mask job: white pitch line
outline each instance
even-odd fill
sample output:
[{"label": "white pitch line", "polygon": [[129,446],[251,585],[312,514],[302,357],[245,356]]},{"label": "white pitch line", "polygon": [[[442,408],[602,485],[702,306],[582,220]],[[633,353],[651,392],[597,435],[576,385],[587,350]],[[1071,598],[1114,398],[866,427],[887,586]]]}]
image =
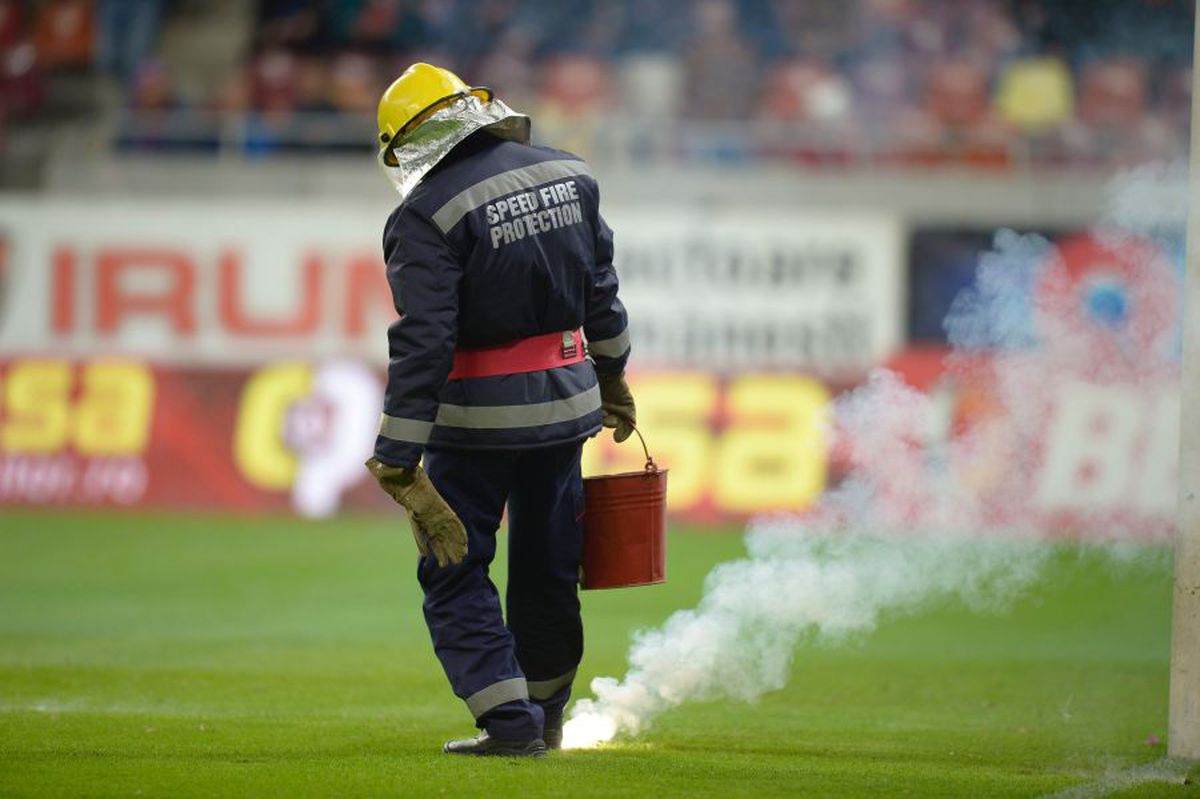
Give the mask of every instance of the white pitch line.
[{"label": "white pitch line", "polygon": [[1187,773],[1194,764],[1191,760],[1167,757],[1133,768],[1108,774],[1096,781],[1079,785],[1051,794],[1046,795],[1041,799],[1096,799],[1136,785],[1154,781],[1184,784]]}]

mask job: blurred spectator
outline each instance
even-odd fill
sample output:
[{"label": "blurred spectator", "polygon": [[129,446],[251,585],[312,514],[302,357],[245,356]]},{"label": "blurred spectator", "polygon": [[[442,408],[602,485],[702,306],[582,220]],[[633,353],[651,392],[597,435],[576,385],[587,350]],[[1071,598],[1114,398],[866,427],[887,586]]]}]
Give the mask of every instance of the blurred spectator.
[{"label": "blurred spectator", "polygon": [[1147,100],[1146,65],[1139,60],[1126,58],[1101,61],[1089,65],[1084,71],[1079,110],[1082,121],[1098,128],[1125,128],[1141,119]]},{"label": "blurred spectator", "polygon": [[1155,100],[1155,111],[1172,129],[1183,132],[1190,126],[1190,115],[1193,85],[1192,69],[1190,65],[1172,67],[1166,71],[1166,75],[1161,80]]},{"label": "blurred spectator", "polygon": [[886,126],[914,109],[913,76],[901,60],[891,57],[879,56],[861,60],[852,73],[856,100],[855,109],[858,116],[871,126]]},{"label": "blurred spectator", "polygon": [[232,114],[239,114],[252,109],[254,100],[254,75],[250,66],[242,66],[234,69],[221,85],[214,99],[213,105],[216,110]]},{"label": "blurred spectator", "polygon": [[163,0],[97,0],[98,13],[96,59],[100,68],[125,80],[131,79],[139,66],[152,52],[157,38],[164,4]]},{"label": "blurred spectator", "polygon": [[635,118],[656,122],[678,118],[681,112],[683,75],[678,60],[665,55],[642,54],[625,57],[620,64],[620,87],[619,96],[624,109]]},{"label": "blurred spectator", "polygon": [[18,44],[23,35],[24,23],[24,14],[22,4],[16,0],[0,0],[0,53],[6,53]]},{"label": "blurred spectator", "polygon": [[[536,130],[580,148],[615,146],[646,153],[742,159],[750,152],[809,160],[839,160],[853,147],[856,160],[877,158],[912,165],[957,162],[997,165],[1016,151],[1036,158],[1051,151],[1086,160],[1179,156],[1189,123],[1192,4],[1189,0],[548,0],[258,0],[254,46],[243,69],[208,100],[207,107],[261,112],[267,142],[285,142],[297,131],[325,130],[314,138],[303,132],[304,147],[348,146],[337,131],[355,131],[386,83],[417,59],[445,64],[475,83],[490,85],[507,103],[538,116]],[[45,38],[43,64],[78,60],[78,35],[96,15],[99,63],[130,77],[151,52],[165,0],[43,0],[34,19],[20,19],[26,4],[0,0],[0,42],[20,43],[32,28],[63,33]],[[139,76],[130,105],[144,106],[147,89]],[[616,114],[631,123],[616,127],[602,122]]]},{"label": "blurred spectator", "polygon": [[257,26],[259,47],[263,48],[286,47],[315,47],[318,43],[319,32],[322,26],[319,11],[315,4],[306,0],[259,0]]},{"label": "blurred spectator", "polygon": [[[930,20],[924,19],[914,0],[862,0],[859,7],[861,25],[857,45],[858,52],[873,58],[899,58],[910,52],[917,52],[930,46],[928,32],[935,29],[930,27]],[[927,41],[923,49],[918,43],[923,40]]]},{"label": "blurred spectator", "polygon": [[604,63],[595,58],[583,56],[563,56],[548,62],[543,71],[544,77],[539,106],[544,109],[550,109],[565,116],[577,118],[597,115],[606,111],[612,100],[609,71]]},{"label": "blurred spectator", "polygon": [[36,25],[35,42],[41,61],[49,66],[77,66],[89,63],[93,58],[93,43],[96,34],[94,20],[94,9],[90,0],[57,0],[44,4],[39,10]]},{"label": "blurred spectator", "polygon": [[851,110],[852,98],[848,82],[825,63],[817,60],[802,61],[798,60],[779,63],[772,67],[767,77],[757,116],[761,118],[794,122],[836,123],[845,119]]},{"label": "blurred spectator", "polygon": [[960,13],[957,26],[948,35],[950,55],[969,58],[978,64],[987,66],[1000,64],[1019,54],[1022,44],[1021,37],[1004,3],[997,0],[976,0],[958,6]]},{"label": "blurred spectator", "polygon": [[317,57],[309,56],[300,59],[294,75],[294,97],[296,110],[303,113],[324,113],[336,110],[331,100],[331,83],[329,66],[325,60]]},{"label": "blurred spectator", "polygon": [[1072,77],[1065,63],[1055,57],[1039,57],[1019,60],[1009,65],[1002,75],[996,95],[996,108],[1002,119],[1017,130],[1027,134],[1038,135],[1053,130],[1070,119],[1074,111],[1074,87]]},{"label": "blurred spectator", "polygon": [[543,71],[543,80],[536,110],[537,125],[556,145],[586,155],[589,147],[589,132],[602,123],[610,111],[613,101],[610,73],[605,63],[592,56],[560,56],[549,61]]},{"label": "blurred spectator", "polygon": [[790,54],[827,63],[838,63],[846,58],[851,43],[856,39],[860,13],[857,0],[773,0],[772,5],[775,21]]},{"label": "blurred spectator", "polygon": [[851,122],[852,95],[848,82],[826,63],[814,59],[784,61],[770,67],[755,115],[756,119],[776,124],[758,127],[757,152],[770,157],[779,157],[811,165],[844,163],[850,160],[852,151],[860,148],[858,144],[859,134]]},{"label": "blurred spectator", "polygon": [[747,119],[758,92],[758,74],[755,54],[737,28],[737,9],[730,0],[701,0],[695,7],[696,32],[684,57],[686,82],[684,111],[690,117],[704,120]]},{"label": "blurred spectator", "polygon": [[276,49],[260,55],[254,64],[252,82],[252,95],[255,107],[269,113],[276,114],[290,113],[295,108],[295,98],[297,69],[295,56],[284,50]]},{"label": "blurred spectator", "polygon": [[175,105],[166,69],[160,61],[147,60],[140,64],[135,74],[132,86],[130,104],[132,108],[144,111],[167,111]]},{"label": "blurred spectator", "polygon": [[39,109],[45,101],[45,88],[43,71],[39,62],[37,48],[33,43],[26,40],[26,16],[23,4],[12,0],[0,1],[0,140],[3,138],[9,119],[30,114]]},{"label": "blurred spectator", "polygon": [[126,127],[122,134],[121,146],[145,150],[176,150],[191,143],[192,131],[179,129],[178,120],[171,112],[179,110],[171,86],[165,66],[157,60],[145,60],[137,67],[130,84],[128,103],[131,111],[135,113],[135,123]]},{"label": "blurred spectator", "polygon": [[[475,2],[459,2],[456,7],[452,40],[449,45],[458,55],[460,63],[467,64],[475,61],[498,47],[500,42],[511,32],[523,41],[523,46],[532,54],[537,42],[529,19],[522,19],[518,13],[522,4],[516,0],[479,0]],[[542,4],[525,2],[532,18],[538,16],[537,11]]]},{"label": "blurred spectator", "polygon": [[378,81],[372,61],[362,54],[342,54],[335,59],[331,67],[330,88],[330,99],[335,109],[346,114],[368,114],[374,111],[380,95],[384,87]]},{"label": "blurred spectator", "polygon": [[685,46],[687,41],[689,14],[692,9],[692,4],[683,0],[662,0],[662,2],[648,3],[643,0],[624,0],[624,21],[618,43],[618,54],[640,53],[679,53]]},{"label": "blurred spectator", "polygon": [[1153,133],[1145,127],[1149,121],[1144,114],[1147,103],[1147,69],[1145,63],[1137,59],[1122,58],[1101,60],[1089,64],[1083,71],[1078,106],[1078,118],[1064,128],[1064,138],[1074,157],[1096,163],[1108,161],[1129,162],[1140,159],[1144,133]]},{"label": "blurred spectator", "polygon": [[978,167],[1004,167],[1010,162],[1006,139],[1010,129],[992,114],[987,71],[976,60],[959,58],[934,65],[927,77],[925,91],[925,110],[941,129],[940,153],[932,160],[941,163],[967,164]]},{"label": "blurred spectator", "polygon": [[0,57],[0,108],[6,118],[29,115],[42,108],[46,98],[45,77],[38,60],[37,50],[32,43],[22,42],[4,50]]},{"label": "blurred spectator", "polygon": [[933,65],[926,79],[925,92],[925,108],[939,123],[952,128],[970,128],[982,123],[988,112],[988,77],[986,71],[978,64],[970,60],[952,60]]},{"label": "blurred spectator", "polygon": [[587,23],[582,27],[575,41],[572,49],[600,57],[611,58],[622,46],[622,32],[626,18],[619,3],[595,3]]},{"label": "blurred spectator", "polygon": [[404,50],[432,49],[449,49],[453,45],[456,33],[460,28],[457,5],[454,0],[417,0],[412,16],[413,22],[412,41],[406,40],[403,36],[399,46]]},{"label": "blurred spectator", "polygon": [[537,68],[534,58],[535,41],[531,30],[519,27],[507,29],[500,37],[495,48],[477,63],[470,73],[480,78],[473,82],[483,83],[494,89],[505,101],[515,108],[529,108],[534,102]]},{"label": "blurred spectator", "polygon": [[378,50],[391,46],[404,16],[400,0],[341,0],[331,4],[329,21],[332,32],[339,41],[353,42],[357,47],[368,47]]}]

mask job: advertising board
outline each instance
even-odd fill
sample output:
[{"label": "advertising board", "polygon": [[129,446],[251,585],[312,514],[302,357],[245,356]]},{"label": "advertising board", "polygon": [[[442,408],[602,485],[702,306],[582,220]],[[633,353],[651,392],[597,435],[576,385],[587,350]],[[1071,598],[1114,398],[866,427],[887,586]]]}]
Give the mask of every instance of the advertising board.
[{"label": "advertising board", "polygon": [[[303,206],[116,203],[108,206],[33,201],[0,205],[0,234],[6,243],[5,300],[0,317],[0,354],[132,355],[159,363],[224,366],[263,364],[301,354],[310,358],[355,358],[381,364],[386,356],[384,330],[395,316],[380,254],[383,218],[370,208]],[[750,369],[794,369],[824,374],[859,374],[897,350],[902,339],[901,230],[894,219],[870,214],[817,215],[782,211],[645,211],[624,207],[608,215],[618,243],[616,261],[640,367],[735,372]]]}]

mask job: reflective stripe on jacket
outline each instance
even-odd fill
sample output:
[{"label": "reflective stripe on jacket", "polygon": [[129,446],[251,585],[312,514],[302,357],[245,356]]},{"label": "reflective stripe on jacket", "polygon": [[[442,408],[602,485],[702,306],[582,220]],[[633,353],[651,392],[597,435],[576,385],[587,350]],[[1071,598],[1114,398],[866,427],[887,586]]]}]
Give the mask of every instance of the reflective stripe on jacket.
[{"label": "reflective stripe on jacket", "polygon": [[[570,153],[501,140],[481,131],[460,144],[414,189],[389,218],[383,237],[388,279],[400,319],[390,326],[388,383],[375,455],[382,461],[401,466],[416,465],[425,445],[465,448],[527,448],[579,440],[601,428],[596,371],[621,372],[630,354],[626,311],[617,297],[618,281],[613,266],[613,234],[599,214],[599,189],[586,163]],[[456,347],[471,349],[496,346],[532,336],[583,327],[592,361],[521,374],[448,380]]]}]

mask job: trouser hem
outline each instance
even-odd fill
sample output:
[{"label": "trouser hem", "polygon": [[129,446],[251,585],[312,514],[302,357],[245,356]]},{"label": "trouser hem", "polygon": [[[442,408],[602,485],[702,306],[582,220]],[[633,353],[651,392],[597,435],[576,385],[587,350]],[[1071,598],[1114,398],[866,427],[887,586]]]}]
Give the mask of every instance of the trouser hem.
[{"label": "trouser hem", "polygon": [[526,680],[522,677],[517,677],[496,682],[476,692],[465,699],[468,708],[475,718],[478,719],[497,706],[513,701],[528,700],[530,696]]}]

